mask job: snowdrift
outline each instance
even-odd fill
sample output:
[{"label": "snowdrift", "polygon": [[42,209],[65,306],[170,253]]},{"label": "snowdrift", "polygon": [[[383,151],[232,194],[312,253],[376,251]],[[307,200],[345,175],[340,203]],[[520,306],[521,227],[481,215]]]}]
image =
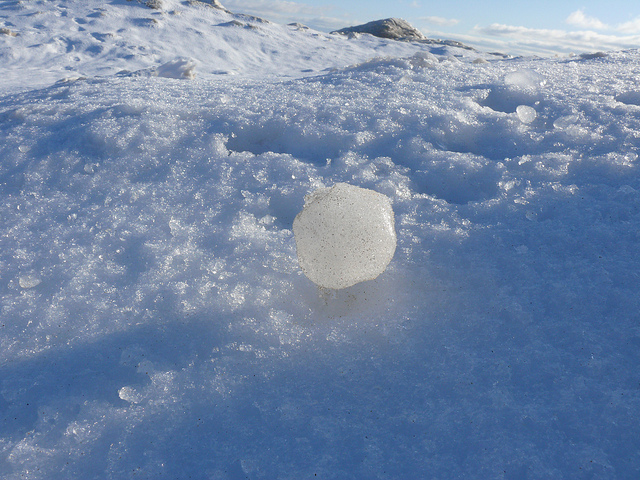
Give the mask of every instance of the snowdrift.
[{"label": "snowdrift", "polygon": [[[0,192],[0,477],[8,479],[365,478],[636,478],[640,472],[640,426],[638,251],[640,216],[638,51],[614,52],[591,58],[494,60],[492,56],[453,47],[363,37],[350,39],[296,27],[268,24],[195,3],[164,2],[164,10],[116,1],[4,2],[1,25],[17,34],[0,36]],[[387,195],[395,213],[397,248],[388,268],[375,279],[333,292],[322,292],[299,269],[292,226],[308,193],[343,182]],[[195,77],[156,74],[188,71],[189,60],[195,63]]]}]

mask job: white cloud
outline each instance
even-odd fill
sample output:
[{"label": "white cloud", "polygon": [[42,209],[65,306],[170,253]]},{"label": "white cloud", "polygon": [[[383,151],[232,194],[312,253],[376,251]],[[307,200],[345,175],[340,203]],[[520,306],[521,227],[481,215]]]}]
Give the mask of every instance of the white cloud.
[{"label": "white cloud", "polygon": [[574,25],[583,28],[589,28],[599,30],[605,30],[609,29],[609,26],[598,19],[594,17],[586,16],[582,10],[577,10],[569,15],[566,21],[567,24]]},{"label": "white cloud", "polygon": [[636,34],[640,33],[640,16],[632,20],[621,24],[617,26],[616,30],[622,33],[632,34]]},{"label": "white cloud", "polygon": [[487,27],[475,27],[469,35],[459,36],[461,41],[465,41],[483,50],[496,49],[508,53],[551,55],[558,53],[576,53],[636,48],[640,48],[640,35],[627,35],[603,34],[591,31],[573,31],[542,29],[535,29],[519,26],[514,26],[499,24],[493,24]]},{"label": "white cloud", "polygon": [[441,17],[433,16],[429,16],[425,17],[420,17],[419,20],[429,23],[441,26],[453,26],[459,23],[459,20],[455,19],[449,19]]}]

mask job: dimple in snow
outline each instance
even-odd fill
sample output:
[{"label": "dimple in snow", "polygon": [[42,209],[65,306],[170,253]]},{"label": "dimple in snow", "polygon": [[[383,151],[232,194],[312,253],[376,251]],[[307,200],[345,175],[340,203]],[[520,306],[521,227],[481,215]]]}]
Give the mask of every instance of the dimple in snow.
[{"label": "dimple in snow", "polygon": [[335,289],[342,289],[367,280],[375,279],[386,269],[394,254],[396,247],[396,238],[394,222],[394,214],[388,197],[372,190],[358,187],[344,183],[338,183],[330,188],[321,188],[306,197],[304,209],[295,217],[293,227],[299,263],[305,275],[320,287]]}]

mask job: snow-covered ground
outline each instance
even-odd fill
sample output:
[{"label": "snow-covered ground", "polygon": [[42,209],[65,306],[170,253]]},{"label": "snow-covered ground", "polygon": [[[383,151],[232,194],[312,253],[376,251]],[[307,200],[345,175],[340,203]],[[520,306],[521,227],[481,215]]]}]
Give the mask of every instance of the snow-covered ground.
[{"label": "snow-covered ground", "polygon": [[[197,2],[164,1],[160,11],[127,0],[5,1],[0,6],[0,424],[0,477],[4,479],[444,479],[623,479],[640,477],[640,160],[640,52],[630,51],[562,59],[500,59],[474,51],[362,37],[352,39],[233,15]],[[311,191],[342,181],[386,194],[393,203],[398,243],[394,258],[381,277],[342,290],[322,291],[303,275],[297,261],[291,223]]]}]

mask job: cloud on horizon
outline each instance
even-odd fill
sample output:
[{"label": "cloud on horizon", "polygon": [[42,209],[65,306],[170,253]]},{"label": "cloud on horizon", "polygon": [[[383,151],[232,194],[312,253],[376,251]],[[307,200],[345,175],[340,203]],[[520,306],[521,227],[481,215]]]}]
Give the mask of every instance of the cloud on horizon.
[{"label": "cloud on horizon", "polygon": [[441,17],[433,16],[429,16],[425,17],[419,17],[418,20],[428,23],[441,26],[452,26],[456,25],[461,22],[457,19],[449,19]]},{"label": "cloud on horizon", "polygon": [[640,34],[640,17],[636,17],[636,18],[630,21],[621,24],[617,26],[617,31],[628,34]]},{"label": "cloud on horizon", "polygon": [[613,26],[607,24],[595,17],[589,16],[586,15],[583,10],[577,10],[569,15],[566,20],[567,24],[587,29],[602,30],[610,30],[625,34],[640,34],[640,17],[636,17],[635,19]]},{"label": "cloud on horizon", "polygon": [[556,53],[577,53],[607,50],[619,50],[633,48],[640,48],[640,35],[626,35],[604,34],[592,31],[574,31],[543,29],[537,29],[519,26],[513,26],[501,24],[493,24],[486,27],[474,27],[467,37],[467,41],[481,45],[485,44],[490,45],[494,48],[498,48],[502,45],[505,51],[516,52],[527,54],[549,55]]},{"label": "cloud on horizon", "polygon": [[587,16],[582,10],[577,10],[569,15],[566,20],[566,24],[574,25],[583,28],[601,30],[608,30],[609,26],[598,19],[594,17]]}]

